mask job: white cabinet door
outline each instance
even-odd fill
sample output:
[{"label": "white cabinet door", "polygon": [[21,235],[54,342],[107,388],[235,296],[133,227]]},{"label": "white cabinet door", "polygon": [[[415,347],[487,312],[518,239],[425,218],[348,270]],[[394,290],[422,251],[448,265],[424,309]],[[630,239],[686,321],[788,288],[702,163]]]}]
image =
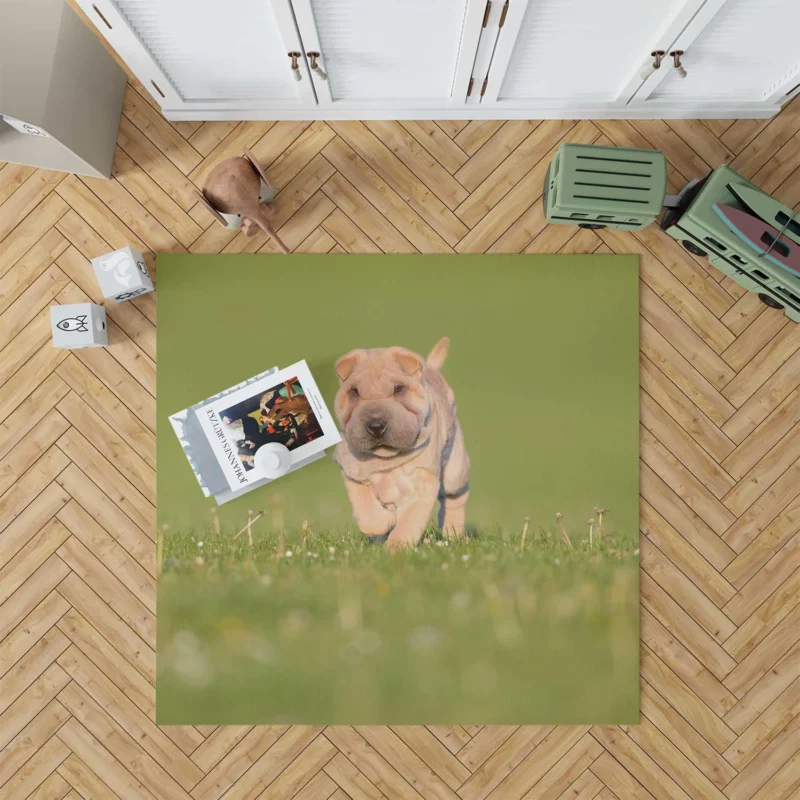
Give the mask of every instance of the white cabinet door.
[{"label": "white cabinet door", "polygon": [[482,103],[509,108],[531,106],[552,109],[577,109],[606,108],[615,104],[625,105],[641,83],[640,74],[646,65],[651,51],[658,49],[660,42],[673,39],[704,0],[528,0],[511,0],[507,21],[499,35]]},{"label": "white cabinet door", "polygon": [[310,60],[312,53],[319,53],[315,60],[328,79],[317,72],[311,75],[320,107],[374,110],[395,108],[410,109],[441,108],[456,103],[463,104],[487,0],[335,0],[291,0],[306,56]]},{"label": "white cabinet door", "polygon": [[699,115],[711,104],[738,102],[747,103],[780,102],[795,90],[800,79],[800,0],[714,0],[669,46],[670,51],[684,50],[681,60],[687,76],[682,79],[670,60],[634,97],[634,104],[645,101],[649,104],[677,104],[695,108]]},{"label": "white cabinet door", "polygon": [[186,111],[195,108],[224,111],[239,109],[313,107],[316,101],[304,58],[298,59],[298,71],[292,71],[289,53],[302,51],[289,0],[100,0],[78,0],[79,4],[141,81],[165,109]]}]

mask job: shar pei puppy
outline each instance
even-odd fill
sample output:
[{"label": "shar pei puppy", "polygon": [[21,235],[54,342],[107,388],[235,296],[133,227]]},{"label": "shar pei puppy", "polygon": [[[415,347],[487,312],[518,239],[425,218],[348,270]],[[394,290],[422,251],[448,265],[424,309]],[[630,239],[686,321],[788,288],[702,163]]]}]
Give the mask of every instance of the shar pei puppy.
[{"label": "shar pei puppy", "polygon": [[447,536],[463,535],[469,487],[470,464],[456,410],[454,393],[440,372],[448,351],[449,338],[442,338],[426,358],[404,347],[353,350],[337,360],[335,368],[340,384],[335,400],[335,410],[343,431],[343,440],[336,447],[334,458],[341,468],[355,520],[363,534],[384,539],[390,549],[416,546],[426,528],[438,500],[438,525]]}]

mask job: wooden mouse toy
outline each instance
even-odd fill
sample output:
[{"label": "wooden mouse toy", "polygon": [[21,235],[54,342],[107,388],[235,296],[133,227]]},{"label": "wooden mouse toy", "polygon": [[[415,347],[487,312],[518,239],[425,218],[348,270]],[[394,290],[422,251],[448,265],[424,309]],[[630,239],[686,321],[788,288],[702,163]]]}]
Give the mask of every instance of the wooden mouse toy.
[{"label": "wooden mouse toy", "polygon": [[246,149],[243,156],[229,158],[221,162],[210,172],[200,196],[204,204],[216,219],[224,226],[230,229],[242,228],[246,236],[253,236],[259,227],[275,241],[283,253],[289,253],[289,250],[271,226],[270,219],[274,214],[274,210],[267,204],[275,195],[264,171],[250,152]]}]

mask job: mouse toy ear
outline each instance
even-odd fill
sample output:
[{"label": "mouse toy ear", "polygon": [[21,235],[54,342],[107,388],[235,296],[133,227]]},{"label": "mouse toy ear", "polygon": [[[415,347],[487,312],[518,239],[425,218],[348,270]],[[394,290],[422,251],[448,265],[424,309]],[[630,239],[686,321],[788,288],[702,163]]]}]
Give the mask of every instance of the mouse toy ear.
[{"label": "mouse toy ear", "polygon": [[404,348],[393,348],[392,354],[394,358],[402,368],[406,375],[412,375],[422,370],[424,363],[422,357],[415,353]]},{"label": "mouse toy ear", "polygon": [[204,192],[198,194],[199,198],[207,209],[216,220],[225,227],[227,227],[228,223],[221,214],[211,203],[206,196]]},{"label": "mouse toy ear", "polygon": [[250,163],[256,171],[260,178],[266,185],[271,187],[271,185],[264,170],[255,157],[248,149],[245,149],[243,157],[250,162]]},{"label": "mouse toy ear", "polygon": [[340,382],[344,382],[350,377],[361,358],[363,353],[361,350],[355,350],[346,354],[337,360],[334,368]]}]

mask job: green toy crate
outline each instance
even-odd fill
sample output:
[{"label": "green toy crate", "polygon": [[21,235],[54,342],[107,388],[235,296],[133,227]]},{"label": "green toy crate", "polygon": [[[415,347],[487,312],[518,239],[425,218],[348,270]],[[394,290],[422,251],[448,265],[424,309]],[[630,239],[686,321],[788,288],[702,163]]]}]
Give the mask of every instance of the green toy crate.
[{"label": "green toy crate", "polygon": [[731,230],[713,210],[714,203],[726,204],[746,211],[739,200],[726,186],[730,183],[741,184],[762,191],[728,166],[721,166],[713,171],[702,181],[684,190],[680,196],[680,205],[667,211],[659,225],[665,232],[682,243],[685,249],[698,256],[708,256],[710,263],[748,290],[757,292],[763,303],[775,308],[784,308],[787,316],[795,322],[800,322],[800,277],[762,258]]},{"label": "green toy crate", "polygon": [[625,230],[640,230],[656,220],[662,209],[666,190],[666,157],[661,151],[632,149],[566,143],[560,146],[547,171],[544,188],[544,201],[546,218],[549,223],[572,224],[587,228],[607,227]]}]

